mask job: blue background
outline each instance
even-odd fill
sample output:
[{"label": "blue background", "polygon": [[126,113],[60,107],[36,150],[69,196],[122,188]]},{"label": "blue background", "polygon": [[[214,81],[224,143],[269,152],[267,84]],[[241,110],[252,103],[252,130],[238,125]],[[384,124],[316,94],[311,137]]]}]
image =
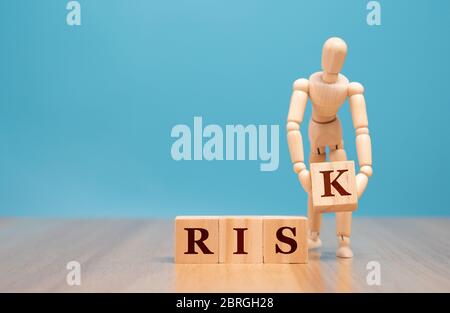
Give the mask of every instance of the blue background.
[{"label": "blue background", "polygon": [[[382,1],[382,26],[367,26],[367,1],[155,0],[80,0],[82,8],[82,26],[69,27],[66,23],[66,0],[24,1],[0,1],[0,216],[130,217],[143,216],[170,216],[178,214],[306,214],[306,197],[292,171],[284,132],[292,81],[320,70],[321,45],[330,36],[341,36],[350,47],[343,73],[351,80],[365,84],[373,148],[374,174],[358,209],[358,215],[449,215],[448,193],[450,96],[449,90],[450,52],[449,33],[450,1]],[[259,172],[259,161],[173,161],[170,154],[172,126],[180,123],[192,126],[195,115],[203,117],[204,124],[280,124],[280,167],[276,172]],[[347,103],[340,112],[349,159],[356,159],[354,137]]]}]

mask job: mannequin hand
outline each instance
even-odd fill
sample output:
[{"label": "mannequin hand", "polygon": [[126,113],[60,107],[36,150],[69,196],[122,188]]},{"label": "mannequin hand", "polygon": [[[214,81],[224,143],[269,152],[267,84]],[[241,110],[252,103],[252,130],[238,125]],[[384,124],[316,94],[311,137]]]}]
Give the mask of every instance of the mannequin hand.
[{"label": "mannequin hand", "polygon": [[303,188],[308,194],[311,193],[311,175],[309,171],[310,170],[305,169],[298,173],[298,178]]},{"label": "mannequin hand", "polygon": [[356,176],[356,184],[357,196],[359,200],[362,196],[367,186],[368,182],[368,176],[366,176],[366,174],[359,172]]}]

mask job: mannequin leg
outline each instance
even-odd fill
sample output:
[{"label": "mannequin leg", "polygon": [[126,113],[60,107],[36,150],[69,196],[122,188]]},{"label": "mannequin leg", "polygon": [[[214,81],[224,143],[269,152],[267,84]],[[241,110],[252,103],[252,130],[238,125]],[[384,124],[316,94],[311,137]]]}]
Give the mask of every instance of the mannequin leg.
[{"label": "mannequin leg", "polygon": [[[336,215],[336,232],[339,246],[337,250],[336,255],[343,258],[349,258],[353,257],[353,253],[350,247],[351,224],[352,222],[352,212],[337,212]],[[330,161],[343,161],[347,160],[346,153],[342,146],[337,149],[330,151]]]},{"label": "mannequin leg", "polygon": [[[319,248],[322,244],[319,237],[322,218],[321,214],[315,211],[312,206],[312,198],[310,194],[308,194],[308,210],[309,232],[310,232],[308,241],[308,245],[309,249]],[[325,162],[326,158],[325,149],[321,149],[324,153],[318,154],[317,151],[311,151],[309,163],[314,163]]]}]

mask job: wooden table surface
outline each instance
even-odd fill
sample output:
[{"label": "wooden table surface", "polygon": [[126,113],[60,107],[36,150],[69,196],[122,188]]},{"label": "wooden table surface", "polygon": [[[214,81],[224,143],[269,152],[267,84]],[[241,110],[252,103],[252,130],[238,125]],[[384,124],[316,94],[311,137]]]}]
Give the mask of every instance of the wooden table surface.
[{"label": "wooden table surface", "polygon": [[[12,219],[0,219],[0,292],[203,292],[233,291],[266,292],[450,292],[450,218],[354,218],[352,244],[355,257],[349,260],[335,258],[336,240],[334,234],[334,218],[325,218],[322,233],[323,246],[318,252],[310,252],[309,264],[279,264],[231,265],[219,264],[189,265],[173,263],[173,220],[114,220]],[[81,265],[81,286],[70,286],[66,284],[67,264],[71,261],[78,261]],[[381,267],[381,286],[369,286],[365,280],[369,272],[365,267],[369,261],[378,261]]]}]

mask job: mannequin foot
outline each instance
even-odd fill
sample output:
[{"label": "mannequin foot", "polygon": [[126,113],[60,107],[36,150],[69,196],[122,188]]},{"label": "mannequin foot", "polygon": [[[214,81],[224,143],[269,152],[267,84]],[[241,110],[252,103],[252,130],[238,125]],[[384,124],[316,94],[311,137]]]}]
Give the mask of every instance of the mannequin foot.
[{"label": "mannequin foot", "polygon": [[322,246],[322,243],[320,238],[319,237],[319,233],[317,232],[311,232],[309,237],[308,240],[308,248],[309,250],[314,249],[316,249]]},{"label": "mannequin foot", "polygon": [[342,258],[351,258],[353,257],[353,253],[350,247],[350,238],[348,237],[342,236],[338,236],[338,242],[339,246],[336,252],[336,256]]}]

